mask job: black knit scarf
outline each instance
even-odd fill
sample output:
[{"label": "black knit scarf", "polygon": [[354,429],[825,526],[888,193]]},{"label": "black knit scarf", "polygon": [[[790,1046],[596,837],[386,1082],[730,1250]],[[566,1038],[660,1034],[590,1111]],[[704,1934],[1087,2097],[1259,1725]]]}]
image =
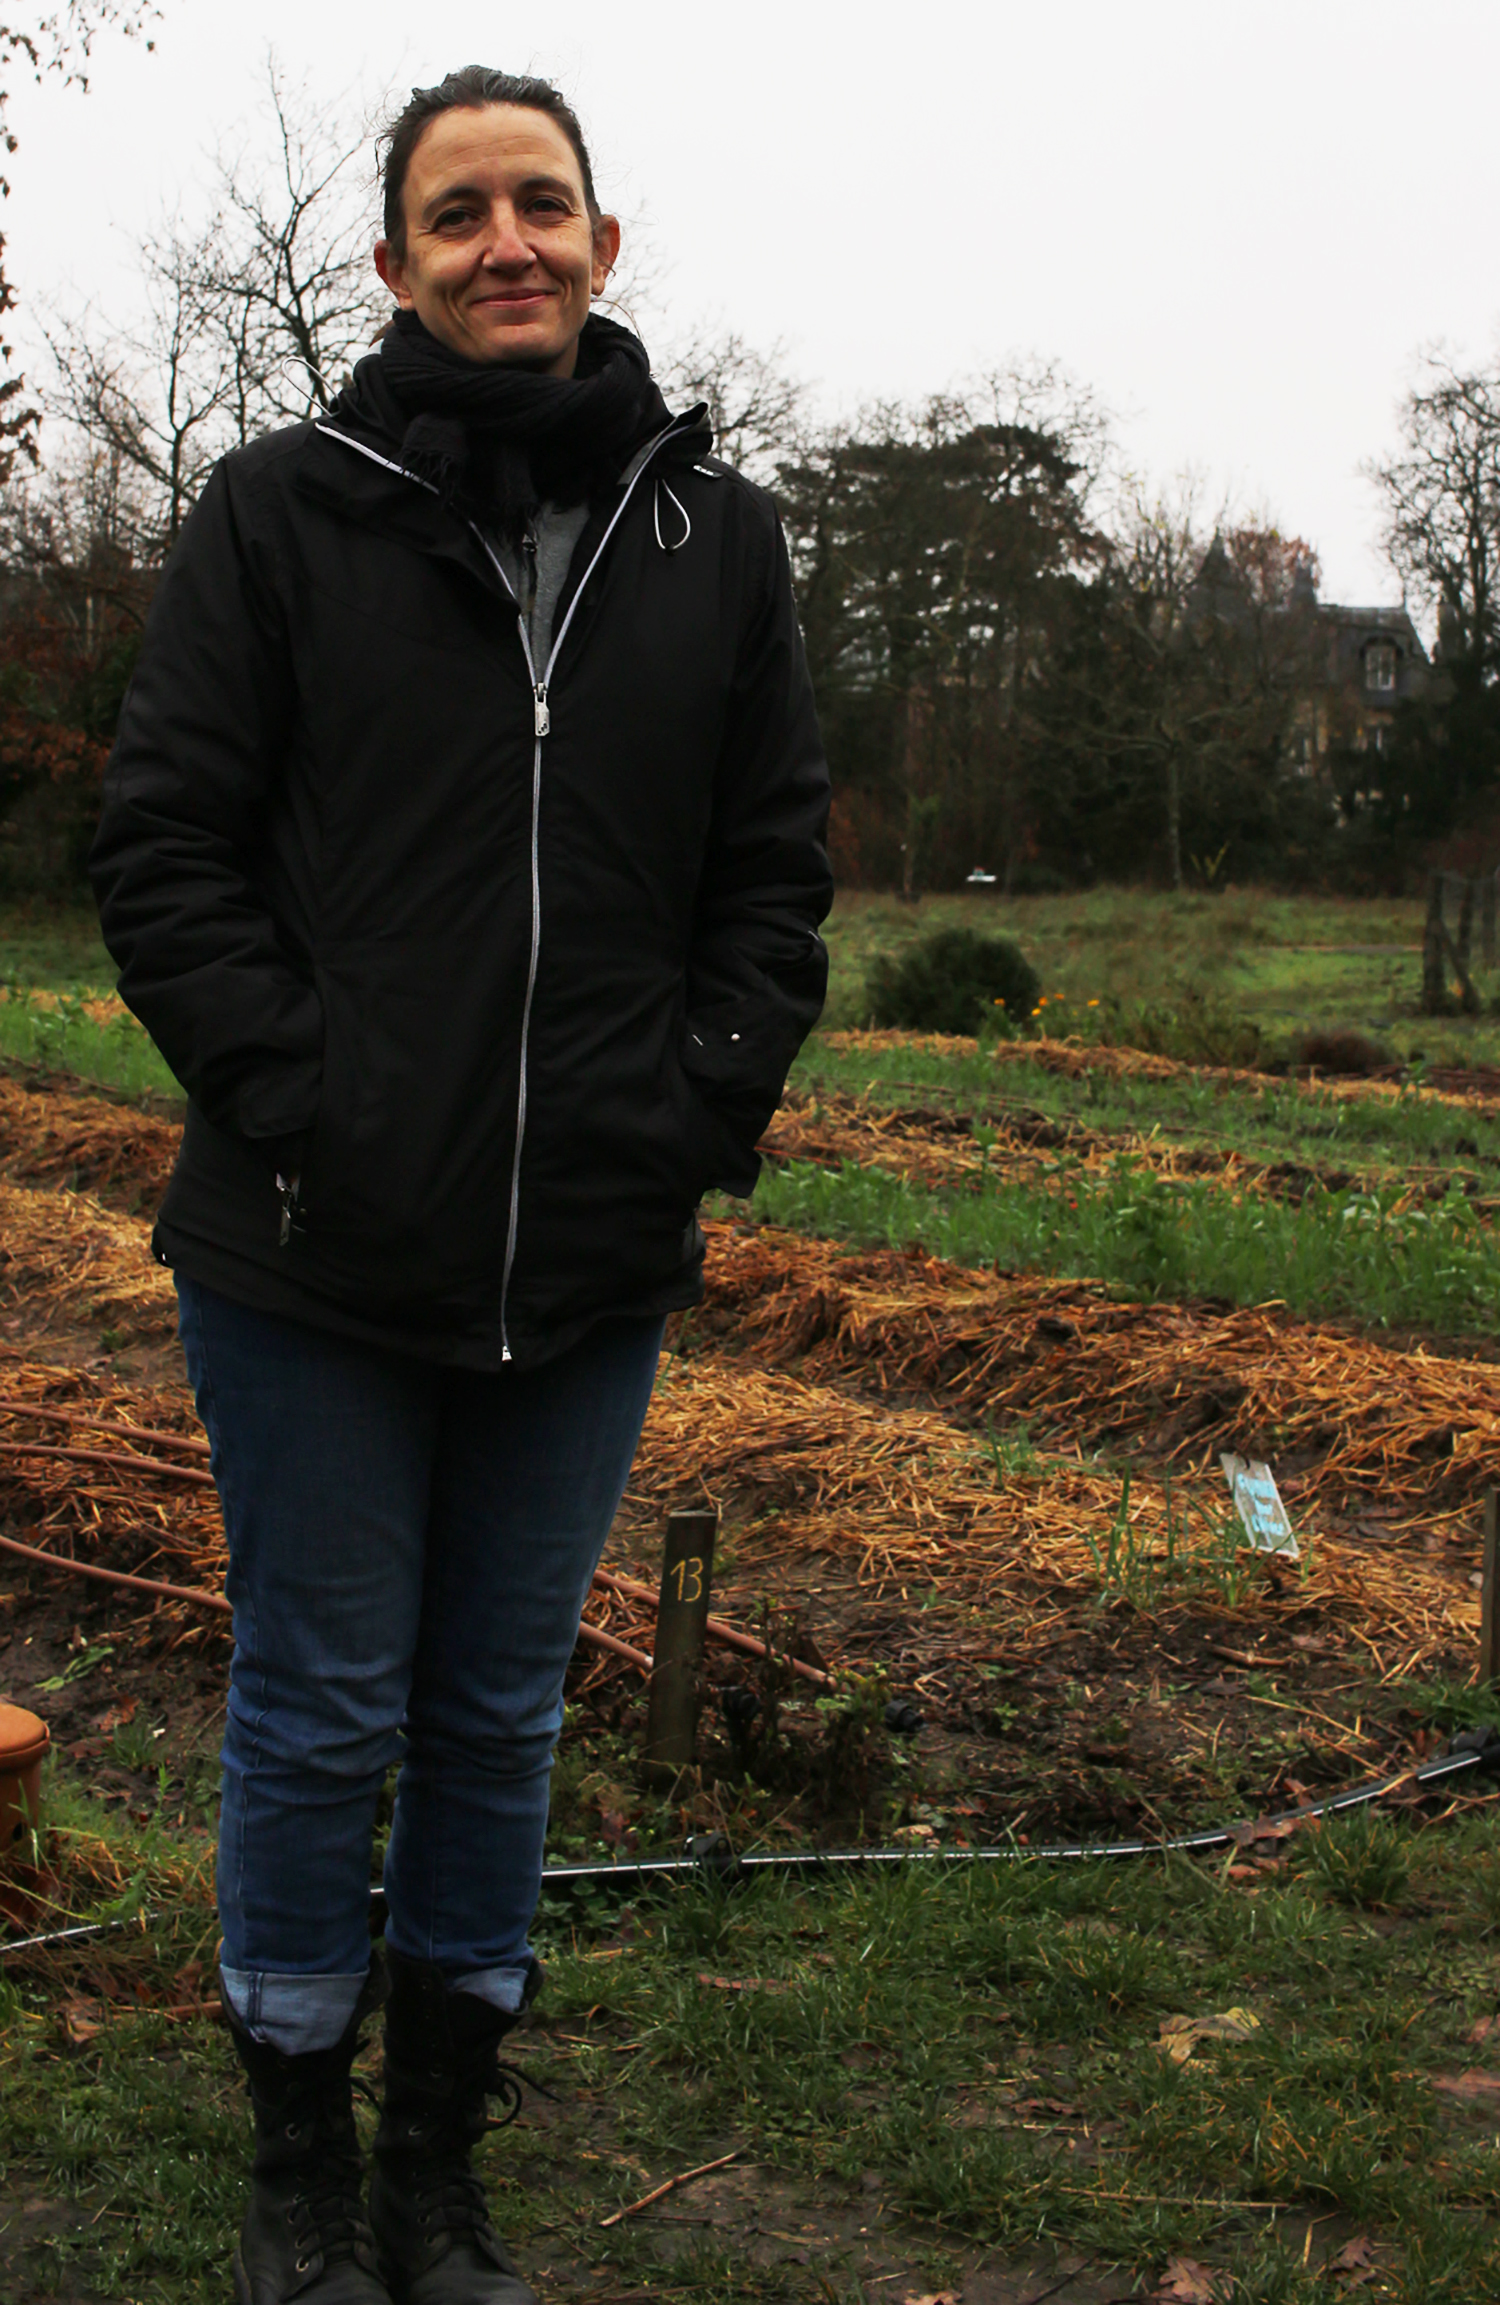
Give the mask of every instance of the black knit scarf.
[{"label": "black knit scarf", "polygon": [[444,495],[512,537],[519,536],[540,502],[577,503],[615,482],[633,451],[669,422],[669,412],[652,378],[645,348],[630,331],[598,315],[590,315],[580,335],[576,373],[567,379],[504,363],[470,361],[444,345],[410,311],[400,311],[379,346],[383,375],[406,420],[402,444],[403,461]]}]

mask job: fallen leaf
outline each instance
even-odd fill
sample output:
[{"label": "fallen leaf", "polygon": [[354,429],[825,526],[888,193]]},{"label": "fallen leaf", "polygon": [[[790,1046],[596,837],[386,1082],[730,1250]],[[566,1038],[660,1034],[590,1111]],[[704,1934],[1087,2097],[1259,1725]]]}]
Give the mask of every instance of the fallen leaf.
[{"label": "fallen leaf", "polygon": [[1369,2237],[1365,2235],[1356,2235],[1333,2257],[1326,2262],[1323,2271],[1349,2276],[1349,2286],[1363,2286],[1375,2279],[1377,2270]]},{"label": "fallen leaf", "polygon": [[1183,2257],[1172,2257],[1168,2262],[1159,2287],[1155,2295],[1159,2305],[1217,2305],[1218,2291],[1214,2276],[1197,2261]]},{"label": "fallen leaf", "polygon": [[1481,2045],[1500,2025],[1500,2016],[1492,2014],[1479,2018],[1466,2034],[1466,2040],[1475,2045]]},{"label": "fallen leaf", "polygon": [[903,2301],[903,2305],[960,2305],[960,2293],[951,2289],[936,2293],[930,2293],[919,2296],[909,2296]]},{"label": "fallen leaf", "polygon": [[1288,1819],[1275,1820],[1263,1818],[1233,1825],[1228,1828],[1229,1838],[1240,1848],[1250,1847],[1259,1842],[1278,1842],[1289,1837],[1296,1829],[1294,1822]]},{"label": "fallen leaf", "polygon": [[76,1995],[65,2003],[61,2012],[66,2037],[74,2046],[82,2046],[97,2036],[103,2025],[105,2013],[101,2002]]},{"label": "fallen leaf", "polygon": [[1477,2069],[1471,2069],[1455,2074],[1431,2075],[1432,2085],[1441,2092],[1465,2103],[1493,2105],[1500,2101],[1500,2075]]},{"label": "fallen leaf", "polygon": [[1159,2024],[1158,2047],[1176,2063],[1187,2062],[1199,2042],[1206,2040],[1222,2040],[1241,2043],[1250,2039],[1260,2028],[1260,2020],[1248,2009],[1235,2007],[1228,2010],[1197,2018],[1179,2014],[1164,2018]]},{"label": "fallen leaf", "polygon": [[138,1708],[138,1698],[130,1697],[110,1707],[94,1721],[93,1726],[98,1733],[108,1734],[130,1722],[134,1717]]}]

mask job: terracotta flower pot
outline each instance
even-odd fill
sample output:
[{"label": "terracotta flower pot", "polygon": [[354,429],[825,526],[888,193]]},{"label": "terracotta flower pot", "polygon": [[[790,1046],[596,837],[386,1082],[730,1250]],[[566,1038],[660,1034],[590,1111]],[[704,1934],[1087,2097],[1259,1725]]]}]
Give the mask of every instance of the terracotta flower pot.
[{"label": "terracotta flower pot", "polygon": [[35,1715],[12,1704],[0,1703],[0,1911],[20,1918],[30,1904],[38,1880],[36,1835],[41,1823],[40,1785],[41,1765],[50,1741],[47,1725]]}]

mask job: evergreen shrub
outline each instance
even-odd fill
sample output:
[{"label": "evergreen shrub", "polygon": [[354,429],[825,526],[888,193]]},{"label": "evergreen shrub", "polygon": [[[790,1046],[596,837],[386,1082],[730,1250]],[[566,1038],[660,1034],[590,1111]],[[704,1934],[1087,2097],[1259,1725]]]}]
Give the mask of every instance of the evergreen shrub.
[{"label": "evergreen shrub", "polygon": [[871,1020],[876,1026],[971,1035],[1004,1019],[1015,1025],[1028,1020],[1040,997],[1041,979],[1011,940],[965,928],[944,928],[927,935],[898,956],[879,955],[867,975],[866,996]]}]

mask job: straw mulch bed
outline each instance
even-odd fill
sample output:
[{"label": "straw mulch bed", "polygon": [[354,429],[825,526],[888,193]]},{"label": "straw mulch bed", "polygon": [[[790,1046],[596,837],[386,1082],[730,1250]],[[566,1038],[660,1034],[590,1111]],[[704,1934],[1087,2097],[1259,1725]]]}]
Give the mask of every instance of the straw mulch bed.
[{"label": "straw mulch bed", "polygon": [[[888,1408],[807,1379],[710,1357],[676,1362],[653,1402],[630,1490],[634,1502],[661,1510],[707,1499],[736,1507],[736,1575],[815,1555],[852,1573],[869,1593],[916,1603],[929,1594],[977,1608],[1015,1635],[1040,1632],[1100,1596],[1098,1560],[1124,1502],[1122,1478],[1075,1454],[1044,1458],[1035,1470],[1000,1477],[975,1433],[930,1410]],[[1478,1605],[1460,1572],[1322,1539],[1300,1570],[1254,1564],[1242,1598],[1226,1592],[1226,1494],[1221,1481],[1186,1485],[1136,1473],[1120,1535],[1134,1562],[1129,1586],[1158,1617],[1207,1610],[1261,1629],[1315,1618],[1343,1644],[1360,1643],[1389,1671],[1410,1670],[1412,1660],[1473,1645]],[[1149,1590],[1166,1545],[1168,1512],[1176,1519],[1181,1570],[1159,1592]]]},{"label": "straw mulch bed", "polygon": [[[1367,1181],[1353,1170],[1297,1164],[1257,1162],[1230,1150],[1182,1146],[1136,1131],[1098,1132],[1038,1115],[1001,1113],[984,1118],[989,1145],[980,1144],[965,1116],[916,1108],[888,1109],[857,1097],[825,1093],[816,1098],[789,1096],[761,1141],[761,1150],[775,1160],[885,1168],[935,1188],[977,1188],[988,1182],[1056,1185],[1082,1174],[1102,1175],[1123,1161],[1169,1181],[1209,1178],[1233,1195],[1246,1193],[1300,1202],[1312,1188],[1343,1191],[1364,1181],[1388,1185],[1392,1171],[1371,1172]],[[1480,1207],[1492,1205],[1476,1198],[1477,1179],[1461,1169],[1446,1165],[1438,1178],[1429,1170],[1406,1172],[1405,1190],[1413,1199],[1438,1198],[1456,1184]]]},{"label": "straw mulch bed", "polygon": [[29,1085],[0,1072],[0,1173],[23,1182],[68,1185],[131,1206],[154,1203],[163,1194],[176,1156],[180,1124],[116,1104],[103,1097]]},{"label": "straw mulch bed", "polygon": [[[1472,1515],[1482,1481],[1500,1476],[1495,1371],[1481,1364],[1403,1353],[1259,1311],[1117,1304],[1100,1286],[971,1273],[919,1254],[854,1255],[789,1233],[712,1224],[708,1302],[656,1396],[632,1485],[629,1520],[710,1493],[730,1511],[743,1574],[775,1586],[779,1569],[816,1556],[848,1590],[897,1596],[937,1588],[944,1602],[1028,1625],[1073,1609],[1099,1590],[1093,1552],[1121,1507],[1121,1477],[1078,1453],[1107,1436],[1129,1440],[1153,1468],[1207,1474],[1200,1496],[1217,1516],[1225,1495],[1211,1458],[1220,1446],[1260,1446],[1277,1458],[1296,1517],[1322,1537],[1305,1585],[1276,1571],[1239,1609],[1321,1612],[1351,1640],[1375,1624],[1390,1665],[1470,1637],[1474,1603],[1460,1571],[1389,1542],[1421,1517]],[[0,1180],[0,1440],[0,1511],[24,1536],[125,1569],[214,1588],[223,1573],[223,1538],[214,1493],[162,1468],[202,1466],[201,1454],[93,1427],[126,1424],[185,1439],[198,1432],[185,1385],[127,1381],[104,1366],[50,1367],[47,1338],[82,1323],[124,1339],[169,1340],[176,1320],[171,1278],[150,1260],[147,1225],[86,1195]],[[1040,1470],[998,1480],[974,1427],[985,1416],[1047,1433],[1054,1453]],[[1151,1471],[1132,1487],[1128,1544],[1145,1581],[1166,1529],[1165,1486]],[[1219,1608],[1209,1520],[1194,1521],[1180,1598]],[[68,1098],[79,1124],[146,1154],[140,1117],[98,1100]],[[1387,1519],[1377,1553],[1344,1544],[1336,1513],[1379,1506]],[[649,1609],[600,1597],[593,1619],[646,1647]],[[6,1105],[19,1132],[53,1099]],[[63,1459],[38,1452],[60,1445],[96,1453]]]},{"label": "straw mulch bed", "polygon": [[[1012,1640],[1040,1638],[1100,1596],[1097,1557],[1114,1522],[1134,1564],[1123,1590],[1159,1620],[1208,1611],[1249,1639],[1314,1622],[1335,1647],[1361,1647],[1388,1673],[1473,1647],[1478,1606],[1462,1575],[1445,1566],[1323,1539],[1300,1571],[1239,1562],[1241,1592],[1226,1591],[1225,1498],[1221,1483],[1175,1484],[1137,1473],[1122,1523],[1122,1479],[1077,1454],[1051,1456],[1001,1480],[975,1433],[929,1409],[887,1407],[826,1385],[711,1355],[671,1360],[652,1405],[623,1516],[652,1546],[664,1511],[709,1499],[724,1508],[733,1534],[733,1582],[742,1615],[758,1590],[776,1594],[789,1567],[815,1562],[832,1588],[911,1605],[932,1596],[942,1619],[974,1611]],[[0,1370],[0,1514],[30,1542],[56,1553],[218,1591],[226,1556],[215,1493],[191,1479],[205,1464],[187,1388],[123,1386],[109,1376],[3,1356]],[[649,1650],[651,1607],[626,1596],[595,1593],[588,1620]],[[195,1637],[221,1626],[185,1605],[120,1594],[123,1614],[152,1613]],[[1170,1582],[1154,1590],[1172,1514],[1181,1564]],[[93,1454],[65,1457],[43,1453],[61,1447]],[[1189,1496],[1205,1509],[1182,1521]]]},{"label": "straw mulch bed", "polygon": [[115,1333],[121,1342],[163,1341],[175,1334],[176,1300],[170,1276],[150,1256],[148,1224],[112,1210],[89,1194],[18,1185],[0,1176],[0,1334],[26,1329],[31,1336],[84,1320]]},{"label": "straw mulch bed", "polygon": [[[1484,1073],[1450,1072],[1446,1078],[1465,1087],[1413,1086],[1403,1081],[1369,1077],[1281,1076],[1250,1069],[1193,1064],[1125,1047],[1040,1036],[988,1045],[983,1054],[997,1066],[1024,1064],[1078,1079],[1090,1073],[1155,1081],[1209,1078],[1224,1086],[1240,1086],[1263,1091],[1272,1083],[1280,1089],[1305,1092],[1322,1100],[1419,1098],[1426,1102],[1468,1110],[1492,1110],[1496,1092]],[[821,1044],[842,1053],[879,1055],[906,1050],[971,1059],[982,1053],[974,1037],[887,1030],[832,1031],[823,1035]]]},{"label": "straw mulch bed", "polygon": [[32,1354],[11,1350],[0,1356],[0,1516],[27,1544],[134,1573],[214,1589],[221,1579],[225,1553],[217,1497],[206,1475],[206,1447],[187,1386],[124,1384],[104,1373],[49,1365]]},{"label": "straw mulch bed", "polygon": [[1228,1310],[1202,1305],[1119,1303],[1100,1284],[976,1273],[915,1251],[852,1255],[793,1233],[719,1223],[711,1227],[707,1332],[757,1361],[791,1366],[818,1383],[847,1377],[896,1397],[922,1395],[968,1418],[1018,1419],[1054,1433],[1143,1443],[1171,1463],[1197,1464],[1230,1447],[1288,1462],[1300,1509],[1387,1506],[1395,1518],[1477,1516],[1482,1486],[1500,1480],[1500,1374],[1492,1364],[1399,1351],[1293,1319],[1272,1307]]}]

